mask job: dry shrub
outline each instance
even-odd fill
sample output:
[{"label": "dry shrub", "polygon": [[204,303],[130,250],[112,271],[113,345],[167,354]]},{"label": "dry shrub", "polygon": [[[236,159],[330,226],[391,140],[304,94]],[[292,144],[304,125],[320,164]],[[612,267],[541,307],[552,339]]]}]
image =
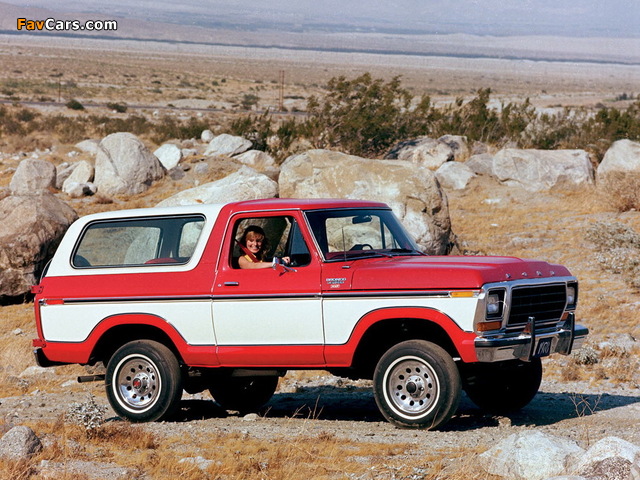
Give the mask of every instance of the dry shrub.
[{"label": "dry shrub", "polygon": [[[35,475],[36,471],[32,461],[28,460],[21,460],[17,461],[13,460],[0,460],[0,478],[10,480],[29,480]],[[58,477],[58,480],[63,480]]]},{"label": "dry shrub", "polygon": [[612,208],[619,212],[623,212],[640,209],[640,175],[627,172],[610,172],[601,182],[601,189],[607,201]]}]

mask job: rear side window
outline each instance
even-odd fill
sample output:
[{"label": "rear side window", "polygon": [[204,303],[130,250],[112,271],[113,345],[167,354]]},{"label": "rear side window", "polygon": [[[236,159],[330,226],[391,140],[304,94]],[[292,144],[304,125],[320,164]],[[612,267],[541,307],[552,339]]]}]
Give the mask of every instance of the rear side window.
[{"label": "rear side window", "polygon": [[72,257],[72,265],[77,268],[108,267],[126,267],[165,264],[186,264],[193,254],[204,225],[204,217],[199,216],[179,216],[99,221],[89,224],[83,232]]}]

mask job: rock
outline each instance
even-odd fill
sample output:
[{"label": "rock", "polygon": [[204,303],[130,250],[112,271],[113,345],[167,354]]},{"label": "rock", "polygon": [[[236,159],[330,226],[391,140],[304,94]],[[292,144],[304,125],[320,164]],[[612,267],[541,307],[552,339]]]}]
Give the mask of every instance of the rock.
[{"label": "rock", "polygon": [[385,155],[384,159],[389,159],[406,160],[434,171],[446,162],[453,161],[455,157],[453,149],[446,143],[427,137],[419,137],[419,138],[398,143]]},{"label": "rock", "polygon": [[201,162],[197,164],[196,164],[193,170],[193,172],[197,175],[204,175],[208,173],[210,169],[210,165],[206,162]]},{"label": "rock", "polygon": [[181,152],[182,156],[183,159],[188,157],[197,155],[198,154],[198,150],[194,148],[181,148]]},{"label": "rock", "polygon": [[158,158],[160,162],[166,170],[170,170],[178,165],[178,164],[183,158],[182,154],[182,150],[177,146],[173,144],[164,144],[154,151],[154,155]]},{"label": "rock", "polygon": [[164,176],[164,170],[158,159],[144,145],[135,135],[124,132],[110,134],[100,142],[95,167],[95,184],[101,193],[107,195],[134,195],[146,191],[153,182]]},{"label": "rock", "polygon": [[588,153],[583,150],[537,150],[503,149],[494,156],[493,163],[493,175],[501,182],[508,185],[521,187],[532,192],[548,190],[558,187],[574,187],[593,184],[594,170]]},{"label": "rock", "polygon": [[98,153],[99,141],[94,139],[88,139],[80,142],[75,145],[75,148],[83,152],[88,153],[95,156]]},{"label": "rock", "polygon": [[10,182],[10,190],[13,195],[38,195],[44,192],[49,192],[49,189],[55,188],[56,178],[56,167],[51,163],[44,160],[30,158],[21,161]]},{"label": "rock", "polygon": [[470,153],[466,136],[452,135],[444,135],[437,140],[447,145],[452,149],[454,156],[454,161],[464,161],[469,157]]},{"label": "rock", "polygon": [[384,202],[390,206],[412,236],[430,254],[445,254],[448,250],[451,233],[451,226],[447,198],[437,181],[433,172],[426,168],[421,168],[408,161],[371,160],[327,150],[311,150],[304,153],[291,156],[282,164],[279,182],[281,197],[311,198],[346,198],[372,200]]},{"label": "rock", "polygon": [[209,144],[205,152],[205,155],[224,155],[233,156],[244,152],[250,149],[252,145],[252,142],[241,137],[228,134],[222,134],[213,138]]},{"label": "rock", "polygon": [[73,198],[81,198],[81,197],[94,195],[97,191],[97,187],[93,183],[89,182],[85,183],[73,182],[66,181],[63,187],[63,192],[69,196]]},{"label": "rock", "polygon": [[220,180],[212,182],[190,189],[181,192],[160,202],[157,206],[168,206],[189,205],[202,203],[207,204],[226,203],[236,201],[275,197],[278,192],[278,186],[276,182],[248,167],[243,166],[240,170]]},{"label": "rock", "polygon": [[[608,480],[614,480],[614,478],[620,478],[620,480],[625,480],[629,474],[632,465],[636,462],[640,464],[640,447],[617,437],[605,437],[597,442],[590,448],[586,452],[577,463],[573,464],[572,470],[574,474],[590,477],[595,476],[594,472],[600,472],[596,477]],[[624,475],[620,477],[607,475],[599,476],[606,472],[607,465],[612,468],[615,464],[615,472],[623,471]]]},{"label": "rock", "polygon": [[437,179],[443,187],[458,190],[464,189],[472,178],[476,177],[476,174],[467,166],[463,163],[459,162],[446,162],[438,168],[435,174]]},{"label": "rock", "polygon": [[77,162],[72,163],[64,162],[56,166],[56,175],[55,188],[60,190],[63,186],[64,181],[71,175],[74,169],[78,166]]},{"label": "rock", "polygon": [[563,474],[568,463],[575,460],[584,454],[584,450],[574,442],[537,431],[525,431],[525,432],[513,434],[500,442],[494,447],[478,456],[479,465],[489,474],[501,476],[513,480],[543,480],[550,477]]},{"label": "rock", "polygon": [[630,177],[638,177],[634,180],[640,179],[640,143],[627,140],[620,140],[613,143],[610,148],[606,152],[602,161],[598,167],[596,176],[598,185],[605,191],[610,183],[614,183],[623,182]]},{"label": "rock", "polygon": [[68,185],[65,189],[65,186],[72,183],[81,184],[85,184],[93,180],[95,171],[93,166],[89,162],[85,161],[80,161],[73,165],[71,172],[67,178],[64,181],[62,185],[62,190],[68,193],[67,190],[69,190]]},{"label": "rock", "polygon": [[201,141],[205,143],[210,143],[213,139],[215,136],[214,134],[211,130],[207,129],[201,132]]},{"label": "rock", "polygon": [[31,286],[36,283],[46,263],[52,256],[62,236],[68,227],[78,217],[74,210],[51,194],[22,196],[11,195],[0,200],[0,224],[4,225],[0,231],[0,297],[5,296],[9,297],[23,295],[29,293]]},{"label": "rock", "polygon": [[250,150],[234,157],[236,160],[272,178],[276,178],[279,172],[279,168],[273,157],[265,152],[257,150]]},{"label": "rock", "polygon": [[609,480],[629,480],[632,478],[630,475],[632,464],[629,460],[619,457],[609,457],[594,463],[584,470],[582,474],[586,479]]},{"label": "rock", "polygon": [[0,458],[16,461],[27,460],[34,455],[40,452],[43,447],[40,440],[31,428],[24,426],[17,426],[12,428],[0,438]]},{"label": "rock", "polygon": [[472,155],[465,163],[466,166],[472,170],[475,174],[480,175],[488,175],[493,176],[493,163],[494,155],[487,153]]}]

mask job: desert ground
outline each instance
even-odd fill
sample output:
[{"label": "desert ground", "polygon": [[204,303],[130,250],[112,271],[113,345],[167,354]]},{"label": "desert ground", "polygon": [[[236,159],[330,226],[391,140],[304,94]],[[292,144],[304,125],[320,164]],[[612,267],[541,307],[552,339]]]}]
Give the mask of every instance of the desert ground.
[{"label": "desert ground", "polygon": [[[258,418],[220,413],[206,394],[186,397],[180,417],[174,421],[134,427],[118,420],[107,409],[105,429],[93,439],[63,418],[71,404],[94,394],[98,405],[108,404],[100,384],[78,384],[73,380],[85,370],[79,367],[59,367],[48,377],[20,376],[33,364],[30,343],[35,334],[30,304],[0,306],[4,329],[0,334],[0,427],[28,424],[45,440],[45,451],[28,465],[0,464],[7,478],[26,478],[45,462],[58,479],[117,478],[121,467],[132,478],[203,478],[204,472],[192,462],[179,463],[180,459],[204,457],[215,462],[206,466],[207,478],[484,478],[496,478],[476,469],[472,458],[508,435],[526,429],[537,429],[577,441],[583,448],[610,434],[640,445],[640,351],[612,349],[603,344],[632,336],[639,339],[640,292],[621,274],[603,270],[595,258],[599,248],[590,238],[594,224],[618,222],[640,232],[640,214],[636,211],[619,213],[596,188],[534,194],[478,177],[466,190],[447,192],[453,230],[465,252],[534,258],[566,264],[580,280],[579,318],[592,332],[587,345],[600,353],[600,362],[584,366],[572,357],[545,359],[545,377],[540,394],[528,408],[509,418],[486,416],[465,399],[449,427],[437,432],[398,430],[380,420],[368,385],[297,371],[284,379],[276,395]],[[288,111],[303,110],[308,95],[320,95],[327,80],[338,75],[353,77],[365,72],[387,79],[400,74],[405,87],[443,103],[474,94],[479,88],[491,87],[497,102],[530,100],[542,110],[569,106],[626,105],[620,93],[639,93],[640,66],[494,59],[474,59],[337,53],[123,41],[45,39],[35,36],[0,35],[0,101],[17,103],[48,114],[86,115],[63,107],[71,97],[87,105],[87,110],[111,114],[104,104],[114,102],[135,106],[135,113],[152,116],[157,108],[179,116],[200,116],[211,121],[213,129],[222,117],[234,117],[246,93],[259,96],[257,109],[275,108],[279,103],[281,70],[285,72],[284,99]],[[162,183],[135,198],[104,204],[96,198],[69,201],[80,215],[97,210],[153,205],[175,191],[175,184]],[[0,136],[0,186],[6,186],[22,153],[30,154],[32,145]],[[59,163],[73,146],[50,143],[57,153],[50,158]],[[38,146],[47,146],[47,138],[39,138]],[[95,463],[82,469],[83,462]]]}]

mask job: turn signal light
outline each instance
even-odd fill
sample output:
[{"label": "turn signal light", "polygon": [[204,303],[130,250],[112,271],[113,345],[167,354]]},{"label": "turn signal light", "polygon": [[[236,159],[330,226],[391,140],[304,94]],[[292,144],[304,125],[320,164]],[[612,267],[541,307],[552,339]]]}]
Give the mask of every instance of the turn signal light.
[{"label": "turn signal light", "polygon": [[491,322],[486,322],[478,323],[477,326],[477,330],[480,332],[484,332],[488,331],[497,330],[501,328],[502,326],[502,321],[489,321]]}]

